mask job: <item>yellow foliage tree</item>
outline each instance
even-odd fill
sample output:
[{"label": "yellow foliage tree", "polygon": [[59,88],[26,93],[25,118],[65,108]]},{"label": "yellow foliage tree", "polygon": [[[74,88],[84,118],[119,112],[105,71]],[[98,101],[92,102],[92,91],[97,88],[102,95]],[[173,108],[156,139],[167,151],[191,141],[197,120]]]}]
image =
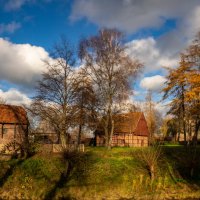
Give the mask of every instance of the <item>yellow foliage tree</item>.
[{"label": "yellow foliage tree", "polygon": [[[191,135],[191,129],[193,129],[193,138],[196,143],[200,125],[200,31],[195,39],[189,47],[185,52],[181,54],[181,59],[178,68],[174,69],[168,69],[169,73],[166,78],[167,78],[166,87],[163,89],[164,95],[163,99],[172,98],[170,106],[171,108],[169,112],[177,117],[181,121],[180,125],[182,128],[184,135],[184,140],[186,144],[186,134]],[[182,129],[179,127],[180,131]]]}]

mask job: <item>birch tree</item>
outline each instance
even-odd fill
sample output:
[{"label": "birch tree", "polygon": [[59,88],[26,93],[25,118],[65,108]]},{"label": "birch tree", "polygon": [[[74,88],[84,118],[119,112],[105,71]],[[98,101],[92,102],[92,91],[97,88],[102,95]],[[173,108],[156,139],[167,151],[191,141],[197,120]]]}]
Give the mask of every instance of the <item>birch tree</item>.
[{"label": "birch tree", "polygon": [[87,71],[93,83],[93,87],[99,103],[98,112],[99,110],[100,115],[99,119],[101,120],[103,129],[104,129],[106,146],[109,148],[111,147],[113,131],[114,129],[114,122],[113,118],[115,102],[119,101],[128,97],[130,90],[130,86],[136,76],[142,67],[142,64],[138,60],[130,58],[126,52],[126,48],[123,42],[123,34],[117,30],[109,29],[101,29],[96,36],[93,36],[83,40],[80,43],[80,51],[79,55],[85,65],[86,65]]}]

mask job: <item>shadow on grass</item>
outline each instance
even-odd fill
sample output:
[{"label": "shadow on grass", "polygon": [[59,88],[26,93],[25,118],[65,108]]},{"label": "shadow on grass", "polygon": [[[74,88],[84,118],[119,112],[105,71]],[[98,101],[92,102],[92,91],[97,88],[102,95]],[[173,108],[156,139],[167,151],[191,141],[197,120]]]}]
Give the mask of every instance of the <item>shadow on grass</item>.
[{"label": "shadow on grass", "polygon": [[4,187],[3,186],[11,175],[12,175],[16,167],[20,165],[24,162],[24,159],[19,159],[21,160],[18,160],[15,162],[11,164],[10,165],[8,169],[7,169],[5,173],[0,179],[0,187]]},{"label": "shadow on grass", "polygon": [[62,157],[62,162],[64,163],[65,167],[64,171],[62,172],[59,179],[51,190],[47,192],[47,193],[44,198],[46,200],[50,200],[55,199],[56,194],[57,190],[64,188],[65,188],[65,193],[66,195],[60,198],[60,199],[73,200],[77,199],[71,196],[72,195],[67,194],[69,188],[69,186],[67,185],[72,179],[77,181],[79,183],[76,185],[79,185],[81,179],[82,185],[84,181],[85,183],[86,177],[87,177],[84,168],[85,170],[85,165],[87,165],[87,156],[89,156],[85,153],[75,152],[63,152]]},{"label": "shadow on grass", "polygon": [[200,146],[195,147],[193,146],[186,147],[184,146],[181,146],[177,147],[163,147],[163,151],[165,159],[172,168],[175,173],[175,181],[180,182],[184,181],[191,184],[191,186],[194,185],[200,187]]},{"label": "shadow on grass", "polygon": [[[57,189],[59,189],[63,188],[68,181],[66,177],[65,177],[63,173],[62,173],[59,180],[49,192],[45,195],[44,199],[47,200],[53,200],[56,194]],[[59,199],[71,200],[76,198],[73,198],[69,195],[61,198]]]},{"label": "shadow on grass", "polygon": [[15,154],[13,154],[10,158],[12,159],[8,161],[5,161],[9,163],[10,162],[9,166],[5,173],[0,177],[0,187],[3,187],[6,182],[10,176],[12,176],[13,173],[16,167],[20,166],[23,162],[30,158],[34,156],[34,154],[29,154],[27,157],[23,158],[18,158],[19,155]]}]

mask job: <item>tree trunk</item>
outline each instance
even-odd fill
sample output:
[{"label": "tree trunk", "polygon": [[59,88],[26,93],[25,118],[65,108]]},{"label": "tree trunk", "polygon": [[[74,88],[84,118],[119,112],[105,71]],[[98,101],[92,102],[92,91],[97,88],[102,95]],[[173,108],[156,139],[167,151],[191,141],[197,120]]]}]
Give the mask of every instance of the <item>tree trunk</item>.
[{"label": "tree trunk", "polygon": [[178,122],[179,120],[178,125],[178,137],[177,141],[180,142],[180,136],[181,130],[180,126],[181,128],[180,117],[178,117]]},{"label": "tree trunk", "polygon": [[185,100],[184,93],[185,89],[184,91],[184,86],[182,86],[182,94],[181,99],[182,97],[182,114],[183,126],[184,140],[184,145],[186,146],[187,145],[186,130],[185,115]]},{"label": "tree trunk", "polygon": [[28,138],[29,134],[29,127],[28,124],[26,128],[23,127],[25,135],[23,149],[24,147],[24,152],[26,155],[26,157],[29,157],[31,153],[30,151],[29,142],[29,136]]},{"label": "tree trunk", "polygon": [[104,132],[105,130],[105,146],[108,147],[109,147],[109,140],[110,138],[109,139],[110,135],[110,125],[109,127],[110,123],[109,125],[110,122],[109,115],[110,117],[109,110],[108,108],[107,115],[105,121]]},{"label": "tree trunk", "polygon": [[79,125],[78,137],[77,144],[79,145],[81,143],[81,139],[82,129],[82,124]]},{"label": "tree trunk", "polygon": [[197,121],[196,119],[195,126],[195,130],[193,139],[193,143],[196,147],[198,140],[197,142],[198,137],[198,133],[200,125],[200,121]]},{"label": "tree trunk", "polygon": [[79,124],[79,128],[77,140],[77,149],[80,143],[81,145],[81,138],[82,132],[83,118],[84,118],[83,111],[84,102],[83,98],[84,100],[83,91],[81,91],[81,100],[79,105],[80,109]]},{"label": "tree trunk", "polygon": [[155,177],[155,169],[154,165],[151,165],[150,168],[150,173],[151,181],[153,181]]},{"label": "tree trunk", "polygon": [[63,149],[66,149],[67,148],[68,140],[66,136],[64,131],[62,131],[60,135],[61,145]]},{"label": "tree trunk", "polygon": [[105,134],[105,146],[108,147],[109,141],[108,128],[106,127],[104,128]]},{"label": "tree trunk", "polygon": [[109,140],[108,149],[111,149],[112,145],[112,138],[114,130],[114,120],[112,120],[110,133]]}]

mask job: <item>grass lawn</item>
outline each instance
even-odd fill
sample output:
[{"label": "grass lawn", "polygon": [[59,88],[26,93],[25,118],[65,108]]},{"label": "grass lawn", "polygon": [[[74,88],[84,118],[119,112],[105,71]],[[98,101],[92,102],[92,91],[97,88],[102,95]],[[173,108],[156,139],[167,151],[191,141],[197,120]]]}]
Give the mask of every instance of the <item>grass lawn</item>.
[{"label": "grass lawn", "polygon": [[[110,151],[102,147],[90,147],[86,148],[86,152],[73,159],[73,167],[68,178],[63,178],[63,173],[66,166],[60,154],[37,154],[32,157],[25,160],[16,159],[8,160],[2,160],[0,163],[1,167],[0,178],[0,198],[5,199],[89,199],[162,199],[174,199],[172,198],[182,199],[193,198],[200,199],[200,148],[195,149],[186,149],[182,146],[163,146],[161,155],[156,170],[156,176],[154,181],[150,180],[149,172],[146,167],[140,160],[138,156],[142,148],[114,148]],[[191,166],[193,170],[191,175]]]}]

